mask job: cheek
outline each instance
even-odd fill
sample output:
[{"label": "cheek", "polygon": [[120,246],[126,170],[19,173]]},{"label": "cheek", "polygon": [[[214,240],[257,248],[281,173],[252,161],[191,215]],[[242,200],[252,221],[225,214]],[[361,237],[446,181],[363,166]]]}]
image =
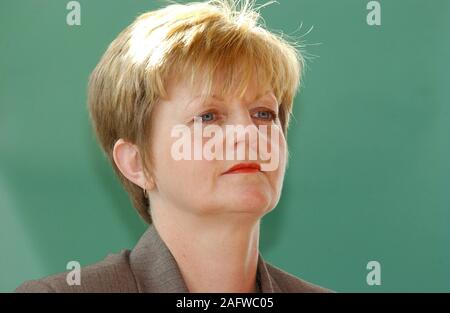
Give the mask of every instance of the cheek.
[{"label": "cheek", "polygon": [[155,159],[154,161],[156,182],[161,192],[166,193],[176,194],[184,198],[194,198],[209,191],[213,182],[214,174],[217,170],[217,161],[197,160],[177,160],[172,155],[172,146],[178,139],[171,137],[169,131],[169,135],[155,140],[154,153]]},{"label": "cheek", "polygon": [[282,140],[280,146],[280,161],[279,172],[282,177],[284,177],[285,172],[286,168],[287,156],[287,144],[283,135]]},{"label": "cheek", "polygon": [[273,152],[278,154],[278,164],[274,170],[267,172],[267,174],[271,183],[272,188],[278,193],[280,193],[282,186],[285,174],[287,158],[287,144],[284,135],[280,132],[278,144],[276,146],[274,145],[270,148],[273,148]]}]

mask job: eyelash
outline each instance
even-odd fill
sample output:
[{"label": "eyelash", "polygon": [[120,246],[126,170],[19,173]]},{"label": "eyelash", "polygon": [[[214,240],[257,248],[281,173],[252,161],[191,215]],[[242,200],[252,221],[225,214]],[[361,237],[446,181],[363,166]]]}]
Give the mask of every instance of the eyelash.
[{"label": "eyelash", "polygon": [[273,121],[277,119],[277,115],[274,111],[270,110],[261,110],[263,111],[258,111],[255,113],[266,112],[264,113],[268,113],[272,116],[268,119],[266,119],[262,118],[261,120]]},{"label": "eyelash", "polygon": [[[258,113],[263,112],[268,113],[272,116],[271,117],[267,119],[266,118],[262,118],[254,117],[260,120],[267,121],[273,121],[277,119],[278,117],[278,116],[274,111],[270,110],[260,110],[255,113]],[[206,112],[196,116],[193,118],[198,117],[202,118],[201,117],[209,114],[213,114],[218,115],[218,113],[211,111],[210,112]],[[202,120],[203,123],[211,123],[217,119],[215,119],[211,121],[204,121]],[[194,122],[194,119],[193,120]]]}]

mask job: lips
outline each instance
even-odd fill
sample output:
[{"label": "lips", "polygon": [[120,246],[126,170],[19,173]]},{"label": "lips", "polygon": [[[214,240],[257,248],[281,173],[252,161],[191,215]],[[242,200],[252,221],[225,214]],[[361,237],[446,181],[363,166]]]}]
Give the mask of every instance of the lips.
[{"label": "lips", "polygon": [[233,166],[225,172],[222,174],[229,174],[248,173],[254,173],[259,172],[261,171],[261,167],[260,164],[256,163],[240,163]]}]

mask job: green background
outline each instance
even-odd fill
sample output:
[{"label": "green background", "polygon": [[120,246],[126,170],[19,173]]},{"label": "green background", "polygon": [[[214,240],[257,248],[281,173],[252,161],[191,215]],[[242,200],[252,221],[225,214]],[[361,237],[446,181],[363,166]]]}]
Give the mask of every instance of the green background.
[{"label": "green background", "polygon": [[[282,198],[277,208],[263,219],[260,248],[267,261],[299,277],[338,291],[450,291],[450,0],[411,0],[381,1],[382,26],[367,26],[367,0],[280,0],[261,11],[269,29],[300,36],[313,26],[313,30],[304,37],[310,57],[301,91],[295,101],[295,116],[288,135],[291,157]],[[66,25],[67,1],[43,0],[1,0],[0,9],[0,291],[9,292],[24,281],[64,271],[67,261],[78,260],[82,266],[99,261],[108,254],[132,247],[145,229],[101,152],[91,132],[86,105],[86,90],[88,75],[114,37],[139,14],[161,6],[162,2],[138,0],[128,1],[111,0],[81,1],[81,26]],[[368,286],[366,282],[366,264],[372,260],[381,262],[382,286]]]}]

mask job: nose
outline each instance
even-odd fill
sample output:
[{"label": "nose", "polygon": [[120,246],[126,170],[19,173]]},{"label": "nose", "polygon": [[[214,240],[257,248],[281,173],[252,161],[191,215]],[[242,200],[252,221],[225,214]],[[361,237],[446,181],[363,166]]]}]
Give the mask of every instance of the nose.
[{"label": "nose", "polygon": [[226,136],[226,145],[230,147],[237,155],[238,160],[258,160],[258,130],[248,109],[241,107],[229,115],[229,119],[227,122],[227,128],[225,132]]}]

